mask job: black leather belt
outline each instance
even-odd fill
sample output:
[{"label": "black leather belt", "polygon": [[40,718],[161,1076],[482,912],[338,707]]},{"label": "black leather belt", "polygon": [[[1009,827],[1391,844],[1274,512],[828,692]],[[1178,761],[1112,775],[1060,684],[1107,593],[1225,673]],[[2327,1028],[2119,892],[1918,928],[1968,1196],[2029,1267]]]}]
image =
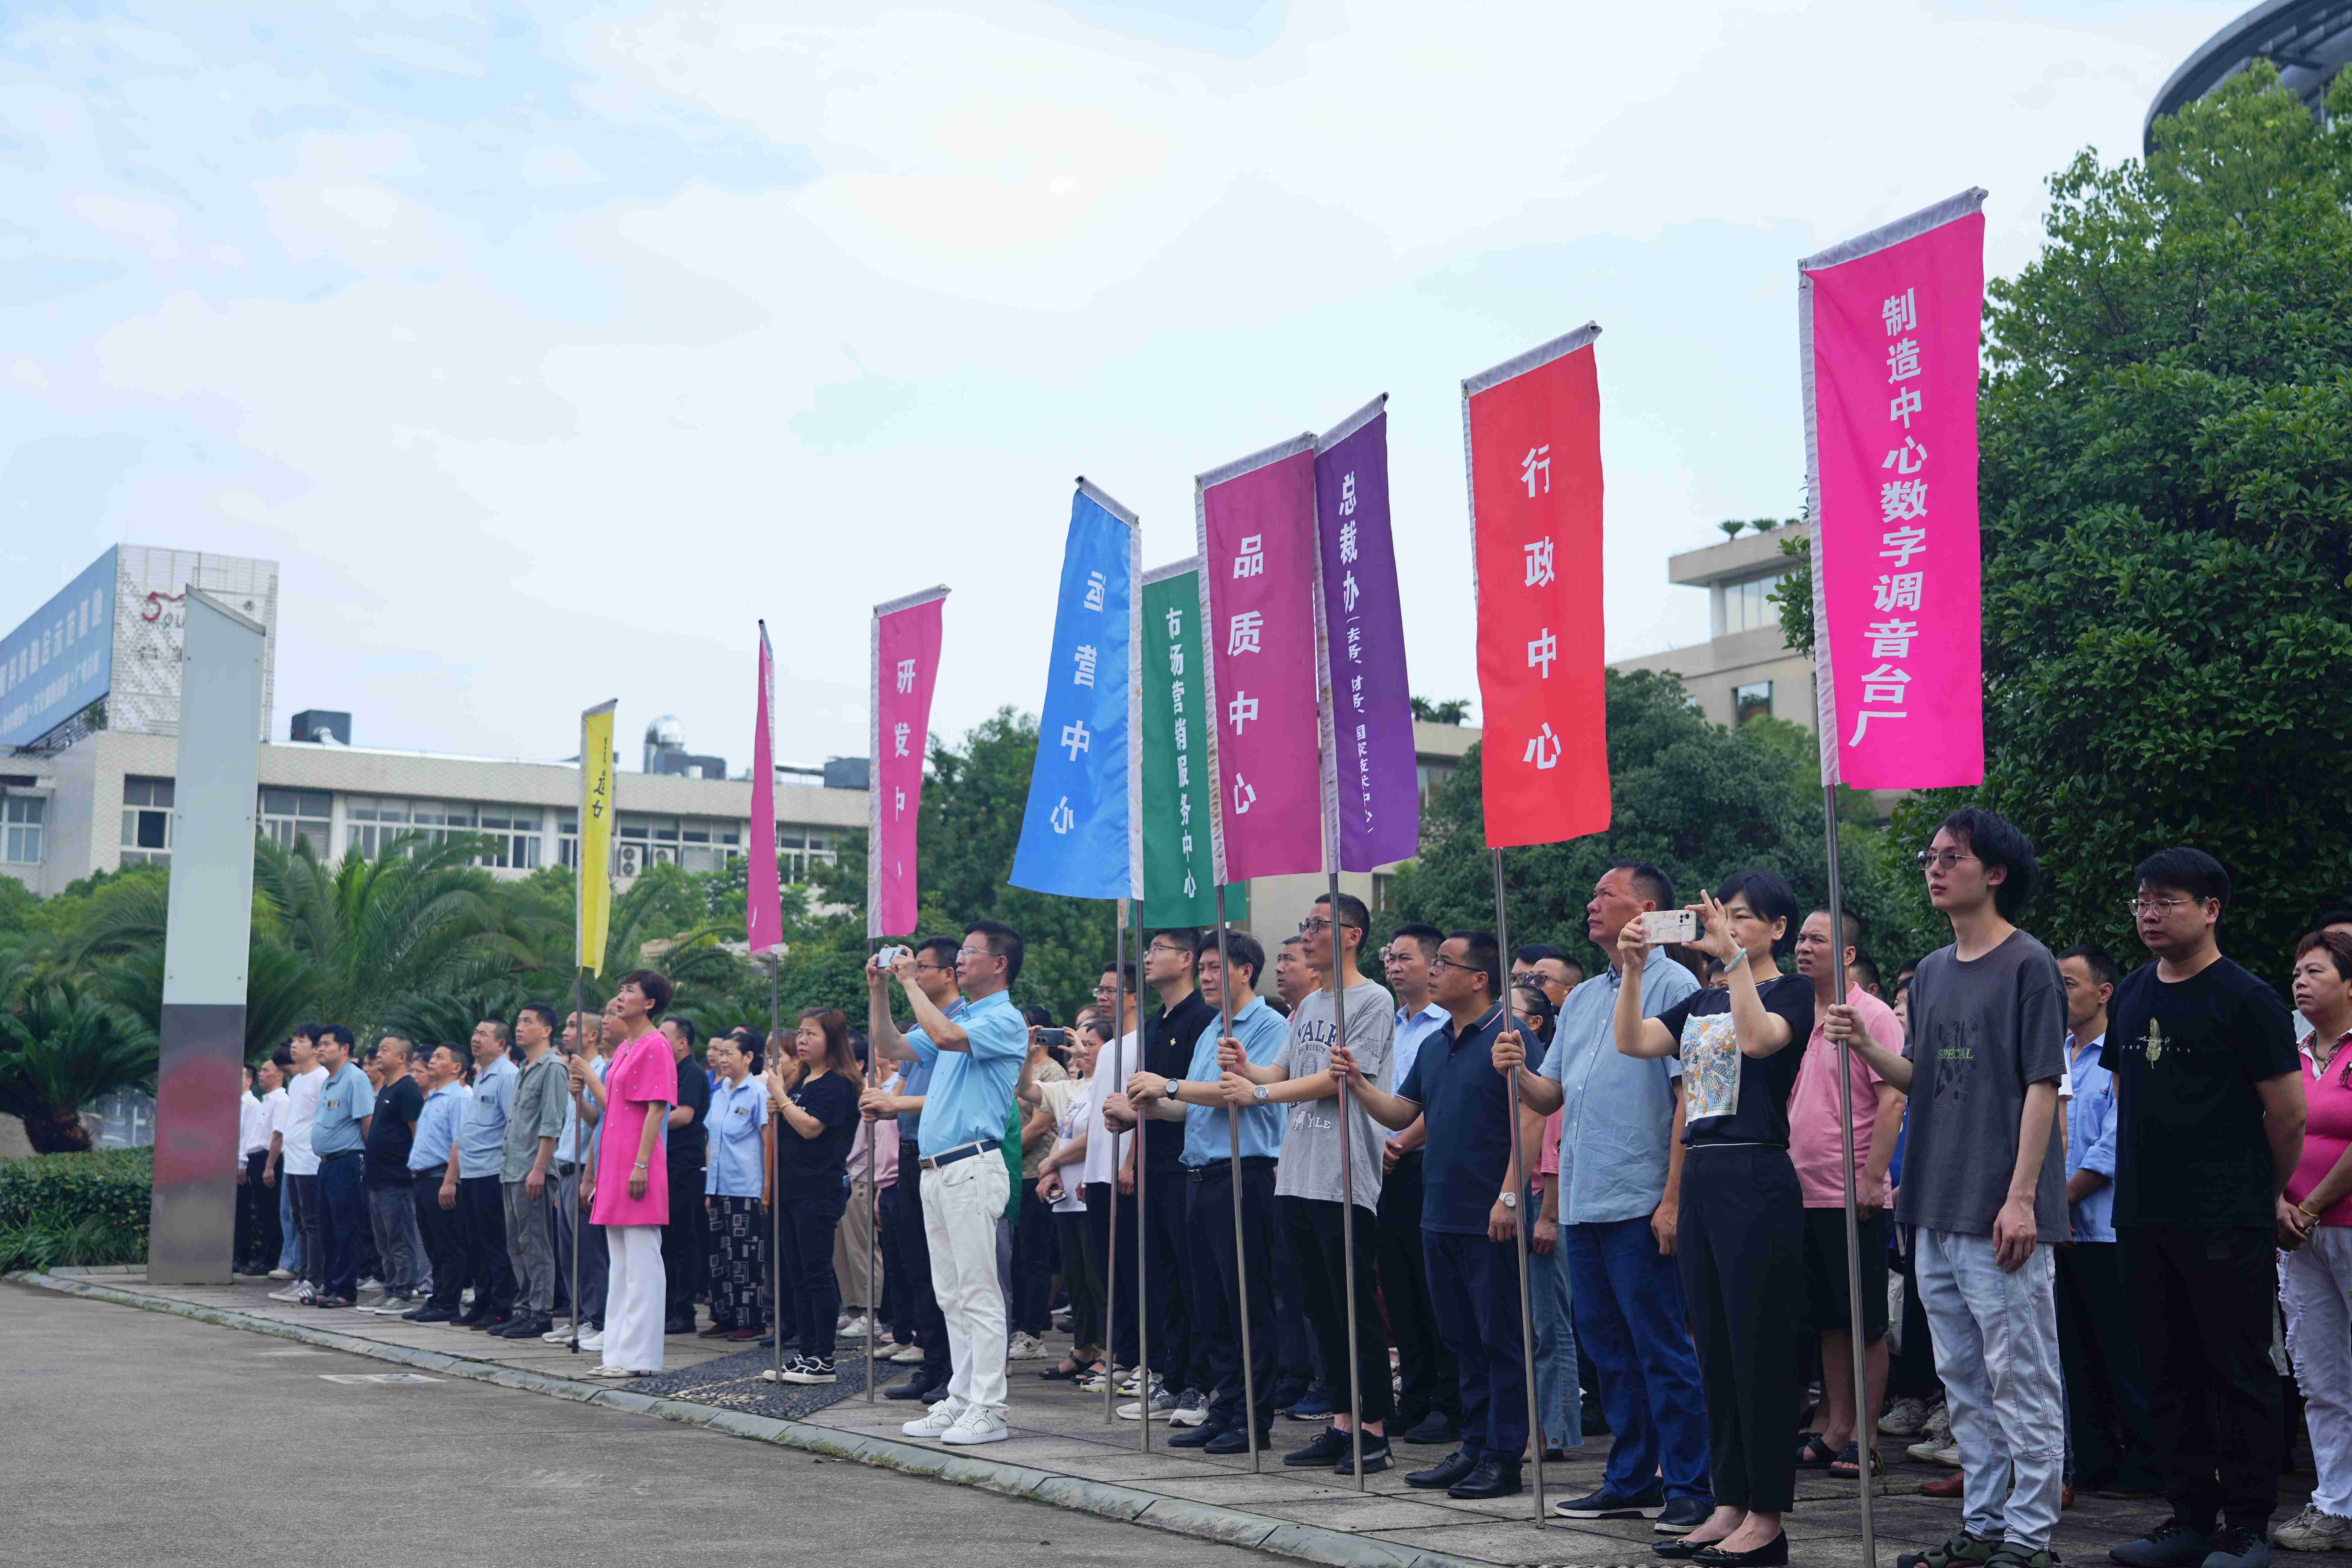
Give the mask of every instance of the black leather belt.
[{"label": "black leather belt", "polygon": [[[1231,1176],[1231,1159],[1217,1159],[1201,1166],[1182,1167],[1189,1180],[1196,1183],[1218,1176]],[[1278,1163],[1275,1157],[1256,1156],[1243,1156],[1239,1163],[1245,1169],[1273,1169]]]},{"label": "black leather belt", "polygon": [[977,1155],[994,1152],[1001,1147],[1001,1140],[984,1139],[946,1151],[938,1155],[921,1157],[919,1163],[924,1169],[938,1169]]}]

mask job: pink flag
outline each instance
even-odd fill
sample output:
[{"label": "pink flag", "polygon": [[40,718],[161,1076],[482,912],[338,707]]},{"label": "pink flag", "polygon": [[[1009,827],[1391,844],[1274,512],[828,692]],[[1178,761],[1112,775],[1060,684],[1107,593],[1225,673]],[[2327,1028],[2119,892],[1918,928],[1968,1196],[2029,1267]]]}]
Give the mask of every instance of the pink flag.
[{"label": "pink flag", "polygon": [[782,921],[776,852],[777,842],[772,719],[772,655],[763,619],[759,625],[758,687],[752,764],[752,798],[748,852],[746,922],[750,952],[757,955],[782,943]]},{"label": "pink flag", "polygon": [[1801,262],[1800,317],[1813,540],[1816,688],[1822,779],[1860,788],[1918,788],[1980,784],[1984,774],[1979,513],[1977,400],[1983,285],[1984,191],[1975,189]]},{"label": "pink flag", "polygon": [[1211,728],[1212,845],[1217,883],[1323,869],[1320,730],[1314,592],[1318,552],[1313,436],[1307,434],[1196,478],[1196,524],[1202,556],[1201,604],[1208,657],[1203,689],[1186,721]]},{"label": "pink flag", "polygon": [[873,619],[872,751],[873,756],[868,870],[867,937],[913,934],[919,922],[918,830],[923,767],[928,747],[928,722],[942,639],[942,602],[950,589],[942,585],[876,605]]}]

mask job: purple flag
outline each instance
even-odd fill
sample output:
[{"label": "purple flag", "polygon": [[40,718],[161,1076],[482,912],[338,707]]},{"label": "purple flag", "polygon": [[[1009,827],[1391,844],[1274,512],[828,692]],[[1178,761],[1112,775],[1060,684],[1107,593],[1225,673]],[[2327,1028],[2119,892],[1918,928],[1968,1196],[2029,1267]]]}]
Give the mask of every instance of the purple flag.
[{"label": "purple flag", "polygon": [[1317,441],[1315,465],[1318,553],[1318,677],[1322,690],[1323,792],[1327,842],[1335,837],[1338,868],[1360,873],[1417,856],[1420,846],[1419,786],[1396,563],[1391,528],[1383,395]]}]

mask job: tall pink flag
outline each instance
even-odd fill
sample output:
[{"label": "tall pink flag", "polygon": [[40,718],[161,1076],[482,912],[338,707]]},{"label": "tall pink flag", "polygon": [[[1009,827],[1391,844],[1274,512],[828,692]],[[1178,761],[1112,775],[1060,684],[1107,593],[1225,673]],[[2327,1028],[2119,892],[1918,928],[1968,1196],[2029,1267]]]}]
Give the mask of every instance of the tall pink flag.
[{"label": "tall pink flag", "polygon": [[942,640],[942,603],[950,589],[941,585],[876,605],[872,626],[872,780],[868,859],[867,937],[913,934],[919,921],[918,835],[923,765],[928,747],[928,723]]},{"label": "tall pink flag", "polygon": [[1196,525],[1201,554],[1201,605],[1207,656],[1204,686],[1187,721],[1207,725],[1215,738],[1208,766],[1213,795],[1212,843],[1217,883],[1323,869],[1321,763],[1315,594],[1318,548],[1313,435],[1305,435],[1196,478]]},{"label": "tall pink flag", "polygon": [[759,624],[758,686],[752,764],[752,798],[748,851],[746,921],[750,952],[757,955],[782,944],[782,921],[778,875],[772,706],[774,662],[763,619]]},{"label": "tall pink flag", "polygon": [[1800,320],[1813,542],[1816,690],[1822,779],[1859,788],[1916,788],[1980,784],[1984,775],[1977,401],[1983,285],[1984,191],[1976,188],[1801,262]]}]

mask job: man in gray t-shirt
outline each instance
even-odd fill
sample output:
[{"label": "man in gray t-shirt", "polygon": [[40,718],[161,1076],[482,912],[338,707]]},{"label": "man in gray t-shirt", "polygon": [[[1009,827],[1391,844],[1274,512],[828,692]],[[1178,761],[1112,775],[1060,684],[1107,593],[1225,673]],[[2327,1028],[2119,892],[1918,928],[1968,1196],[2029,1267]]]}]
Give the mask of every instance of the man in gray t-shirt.
[{"label": "man in gray t-shirt", "polygon": [[[1339,1204],[1346,1190],[1340,1170],[1339,1103],[1335,1096],[1297,1101],[1289,1109],[1275,1189],[1276,1195]],[[1394,1000],[1382,985],[1359,976],[1347,988],[1344,998],[1347,1045],[1371,1082],[1383,1082],[1394,1038]],[[1300,1001],[1290,1015],[1288,1037],[1276,1064],[1286,1079],[1305,1079],[1325,1072],[1335,1038],[1334,998],[1326,980],[1323,986]],[[1377,1214],[1387,1132],[1351,1100],[1348,1130],[1352,1198],[1357,1208]]]}]

